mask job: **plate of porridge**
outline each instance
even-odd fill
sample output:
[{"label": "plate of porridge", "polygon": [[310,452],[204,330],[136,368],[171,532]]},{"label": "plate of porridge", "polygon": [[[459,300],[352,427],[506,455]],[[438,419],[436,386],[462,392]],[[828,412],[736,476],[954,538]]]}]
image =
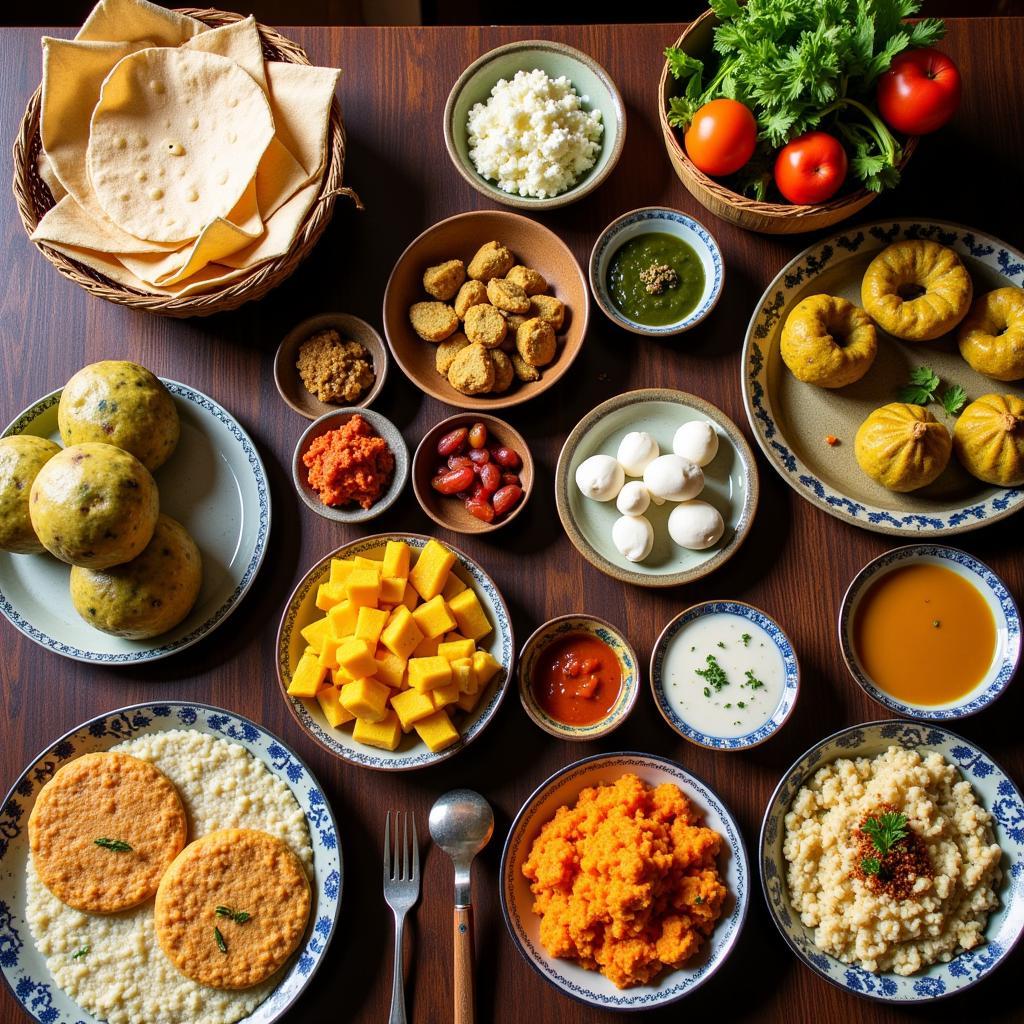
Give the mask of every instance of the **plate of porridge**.
[{"label": "plate of porridge", "polygon": [[1024,931],[1024,802],[1015,784],[990,757],[968,740],[944,729],[886,720],[847,728],[814,745],[783,777],[768,805],[760,837],[762,887],[774,922],[799,959],[830,982],[866,997],[895,1002],[921,1002],[960,992],[988,975],[1005,959]]},{"label": "plate of porridge", "polygon": [[24,1009],[42,1024],[236,1024],[268,1024],[279,1019],[309,983],[325,956],[339,914],[343,869],[336,824],[321,787],[303,761],[273,735],[242,716],[198,703],[167,702],[135,705],[91,719],[58,740],[25,769],[0,808],[0,971]]}]

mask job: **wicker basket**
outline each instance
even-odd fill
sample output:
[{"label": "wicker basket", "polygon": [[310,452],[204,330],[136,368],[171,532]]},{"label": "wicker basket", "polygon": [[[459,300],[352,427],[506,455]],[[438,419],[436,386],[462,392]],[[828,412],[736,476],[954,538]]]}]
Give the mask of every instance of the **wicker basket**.
[{"label": "wicker basket", "polygon": [[[842,195],[826,203],[807,205],[762,202],[737,194],[696,168],[684,151],[678,130],[669,125],[667,114],[669,99],[673,94],[673,81],[667,61],[661,73],[658,92],[659,116],[665,147],[676,173],[686,188],[701,204],[715,215],[746,229],[771,234],[794,234],[832,226],[860,211],[876,197],[877,193],[864,189]],[[712,51],[712,33],[718,22],[714,12],[710,8],[686,29],[674,45],[691,55],[705,59]],[[904,143],[900,169],[906,165],[916,147],[917,137],[911,137]]]},{"label": "wicker basket", "polygon": [[[260,298],[285,280],[311,251],[331,218],[336,198],[345,194],[361,209],[362,205],[355,193],[342,185],[345,151],[345,132],[336,98],[332,104],[327,138],[328,160],[319,195],[308,211],[288,254],[253,268],[251,272],[218,289],[184,298],[149,294],[123,286],[42,243],[36,243],[38,250],[66,277],[95,296],[140,310],[172,317],[204,316],[235,309],[244,303]],[[13,150],[13,190],[21,218],[27,232],[31,234],[44,214],[54,206],[54,198],[38,174],[37,160],[41,150],[40,127],[41,87],[31,96]],[[307,65],[311,64],[304,50],[271,28],[258,23],[265,59]],[[243,19],[241,15],[217,10],[184,8],[179,10],[213,28]]]}]

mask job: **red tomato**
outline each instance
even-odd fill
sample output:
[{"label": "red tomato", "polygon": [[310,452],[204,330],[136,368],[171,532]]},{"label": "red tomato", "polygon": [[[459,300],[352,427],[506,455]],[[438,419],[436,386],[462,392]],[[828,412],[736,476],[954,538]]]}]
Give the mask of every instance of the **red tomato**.
[{"label": "red tomato", "polygon": [[687,155],[698,169],[709,175],[722,176],[736,172],[750,160],[756,146],[757,124],[750,109],[736,100],[722,98],[710,101],[697,111],[684,137]]},{"label": "red tomato", "polygon": [[877,95],[878,106],[885,121],[895,130],[912,135],[926,134],[941,128],[952,118],[959,106],[961,94],[961,78],[956,64],[944,54],[929,47],[900,53],[893,61],[889,69],[879,79]]},{"label": "red tomato", "polygon": [[776,185],[785,198],[795,204],[812,204],[824,202],[833,196],[842,185],[847,173],[848,163],[845,151],[836,138],[824,132],[811,131],[788,143],[778,154],[775,165],[774,174]]}]

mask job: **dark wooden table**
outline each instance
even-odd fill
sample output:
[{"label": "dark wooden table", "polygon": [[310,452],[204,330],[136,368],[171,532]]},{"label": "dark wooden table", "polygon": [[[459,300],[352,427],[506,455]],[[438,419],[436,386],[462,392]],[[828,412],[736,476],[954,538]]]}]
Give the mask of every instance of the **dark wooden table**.
[{"label": "dark wooden table", "polygon": [[[501,919],[495,874],[508,825],[529,793],[555,769],[598,750],[639,749],[674,757],[707,780],[738,815],[752,856],[765,803],[781,772],[815,740],[847,724],[885,717],[848,677],[834,637],[839,601],[854,572],[896,541],[842,524],[799,499],[760,456],[762,495],[757,519],[742,551],[719,572],[689,587],[661,592],[635,589],[606,579],[578,555],[563,534],[554,509],[552,475],[563,438],[583,413],[618,390],[664,384],[697,393],[722,407],[748,433],[740,394],[738,361],[746,323],[768,279],[810,240],[751,235],[712,218],[682,189],[663,151],[655,109],[661,50],[678,34],[678,26],[571,28],[286,28],[316,62],[339,66],[349,151],[345,177],[367,204],[363,214],[342,203],[312,258],[267,300],[223,316],[184,322],[143,315],[91,298],[58,275],[27,241],[10,196],[0,204],[4,260],[0,291],[0,421],[5,422],[88,361],[126,357],[208,392],[233,411],[261,448],[271,484],[275,520],[264,569],[228,627],[186,653],[149,667],[118,670],[80,665],[44,651],[0,621],[0,786],[7,787],[29,759],[61,733],[96,713],[160,696],[205,701],[249,714],[294,745],[319,776],[338,816],[346,866],[343,914],[326,964],[289,1021],[386,1021],[391,973],[391,922],[379,888],[384,808],[413,808],[425,834],[427,811],[437,795],[459,784],[479,788],[496,809],[497,833],[475,868],[480,1022],[601,1022],[615,1018],[561,997],[521,960]],[[294,583],[312,562],[361,531],[333,525],[302,507],[290,484],[289,459],[305,422],[279,399],[272,381],[272,353],[284,333],[301,318],[327,310],[347,310],[379,324],[383,288],[394,260],[414,234],[442,217],[486,204],[450,167],[439,124],[446,94],[460,71],[481,52],[510,40],[536,36],[566,41],[595,56],[618,82],[628,109],[627,149],[610,179],[591,198],[542,217],[585,261],[597,232],[614,217],[637,206],[664,202],[705,219],[719,239],[729,270],[726,295],[706,324],[677,340],[647,341],[614,329],[595,307],[587,342],[571,374],[549,394],[508,414],[532,445],[539,477],[532,503],[509,529],[482,540],[440,534],[477,558],[503,588],[520,641],[549,616],[585,609],[622,626],[645,664],[663,623],[692,601],[741,597],[778,617],[796,644],[803,671],[802,700],[782,734],[750,753],[712,754],[674,737],[645,691],[629,723],[608,739],[591,745],[559,743],[531,725],[512,691],[484,739],[442,766],[390,776],[343,765],[301,735],[282,702],[274,672],[274,636],[283,605]],[[866,216],[927,215],[968,223],[1022,246],[1024,225],[1006,213],[1019,199],[1024,150],[1023,19],[952,21],[945,47],[959,62],[966,85],[963,108],[951,127],[922,143],[901,187],[872,205]],[[689,1013],[717,1014],[730,1021],[1020,1021],[1021,949],[999,974],[967,995],[900,1011],[860,1000],[826,984],[796,962],[774,929],[755,884],[744,935],[726,968],[683,1006],[649,1015],[667,1021]],[[408,956],[410,1020],[434,1024],[451,1018],[451,868],[442,852],[428,848]],[[39,29],[0,32],[0,136],[12,141],[27,99],[39,80]],[[960,726],[1024,782],[1020,727],[1024,698],[1019,682],[998,705]],[[450,410],[422,396],[395,367],[376,407],[399,424],[411,445]],[[1024,599],[1020,517],[956,539],[995,568]],[[410,492],[369,529],[433,532]],[[25,1015],[6,989],[0,995],[0,1021],[11,1024]],[[6,146],[0,178],[11,180]]]}]

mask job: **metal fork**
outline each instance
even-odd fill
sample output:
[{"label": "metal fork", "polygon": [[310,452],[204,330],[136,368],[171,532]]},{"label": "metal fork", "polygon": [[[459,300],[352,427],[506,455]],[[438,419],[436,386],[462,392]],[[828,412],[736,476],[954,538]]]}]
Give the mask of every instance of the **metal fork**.
[{"label": "metal fork", "polygon": [[411,847],[409,840],[409,813],[394,811],[395,836],[393,854],[391,838],[392,811],[386,815],[383,864],[383,887],[385,899],[394,914],[395,924],[395,942],[392,996],[389,1024],[407,1024],[404,993],[403,948],[404,924],[406,914],[418,901],[420,890],[420,872],[418,843],[414,816],[412,822]]}]

